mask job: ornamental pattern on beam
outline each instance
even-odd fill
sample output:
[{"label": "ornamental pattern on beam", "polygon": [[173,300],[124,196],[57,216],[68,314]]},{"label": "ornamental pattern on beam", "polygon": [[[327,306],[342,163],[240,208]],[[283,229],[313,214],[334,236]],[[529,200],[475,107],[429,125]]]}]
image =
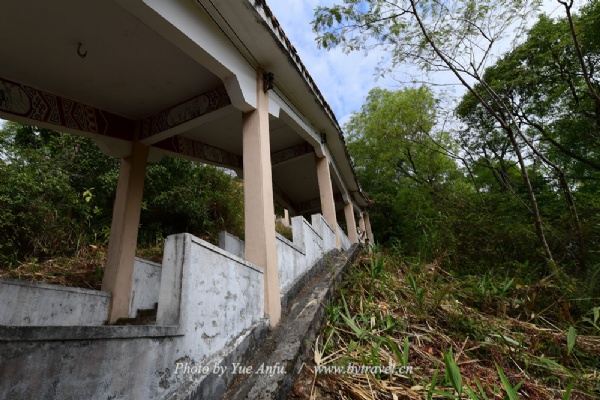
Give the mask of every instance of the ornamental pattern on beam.
[{"label": "ornamental pattern on beam", "polygon": [[[317,210],[321,208],[320,198],[316,198],[303,202],[297,204],[297,209],[296,209],[299,214],[305,214],[305,213],[313,210]],[[341,193],[334,193],[334,202],[337,206],[339,203],[343,204],[343,198]]]},{"label": "ornamental pattern on beam", "polygon": [[296,214],[297,205],[289,198],[279,186],[274,182],[273,183],[273,189],[274,197],[278,200],[283,203],[282,206],[289,209],[290,208],[293,213]]},{"label": "ornamental pattern on beam", "polygon": [[230,105],[231,101],[224,86],[221,86],[174,106],[160,112],[142,121],[141,135],[141,139],[145,139],[188,122],[209,113]]},{"label": "ornamental pattern on beam", "polygon": [[271,154],[271,162],[273,166],[277,165],[296,158],[308,154],[314,154],[314,150],[313,146],[306,142],[275,152]]},{"label": "ornamental pattern on beam", "polygon": [[169,152],[189,157],[200,161],[204,161],[235,169],[241,169],[243,165],[242,157],[219,148],[185,137],[178,135],[172,138],[164,140],[153,145],[152,147],[156,147]]},{"label": "ornamental pattern on beam", "polygon": [[0,110],[6,113],[36,121],[53,124],[58,126],[85,132],[129,140],[134,129],[134,123],[127,119],[99,109],[21,84],[0,78]]}]

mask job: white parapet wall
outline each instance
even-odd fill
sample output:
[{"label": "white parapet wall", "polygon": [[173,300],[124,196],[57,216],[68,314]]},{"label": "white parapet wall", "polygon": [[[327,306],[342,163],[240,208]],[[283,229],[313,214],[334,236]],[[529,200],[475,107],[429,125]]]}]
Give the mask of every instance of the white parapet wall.
[{"label": "white parapet wall", "polygon": [[219,235],[219,247],[232,254],[240,258],[245,259],[245,250],[244,241],[233,235],[225,231],[221,231]]},{"label": "white parapet wall", "polygon": [[[301,216],[291,218],[293,242],[276,232],[276,244],[278,263],[280,290],[281,296],[285,296],[298,280],[305,274],[326,254],[336,247],[335,233],[320,213],[312,216],[312,225]],[[242,240],[226,232],[222,232],[219,236],[219,247],[233,255],[243,258],[245,245]],[[343,250],[347,250],[350,246],[349,240],[342,231]]]},{"label": "white parapet wall", "polygon": [[[49,284],[7,279],[0,279],[0,304],[4,305],[0,309],[0,325],[13,326],[99,326],[106,324],[111,294],[107,292],[89,289],[68,287],[54,284]],[[145,260],[136,257],[135,261],[130,310],[130,317],[135,317],[137,310],[154,308],[158,302],[161,272],[161,265]]]},{"label": "white parapet wall", "polygon": [[[131,307],[132,316],[138,309],[152,308],[158,302],[156,324],[141,326],[102,326],[106,319],[110,295],[104,292],[17,281],[0,280],[0,319],[0,360],[11,360],[0,364],[0,398],[47,398],[77,398],[96,399],[119,398],[162,399],[218,398],[236,376],[232,371],[233,363],[243,363],[265,337],[270,323],[264,315],[264,275],[262,269],[227,251],[188,234],[171,235],[166,239],[162,265],[135,259]],[[283,304],[328,260],[324,256],[335,250],[335,233],[320,215],[314,215],[310,224],[302,217],[292,218],[293,242],[277,234],[277,250]],[[227,242],[237,252],[243,254],[243,242],[228,235]]]},{"label": "white parapet wall", "polygon": [[299,276],[306,272],[307,268],[306,255],[304,248],[298,246],[281,235],[277,233],[276,238],[276,247],[277,251],[280,291],[281,296],[285,295],[298,276]]},{"label": "white parapet wall", "polygon": [[342,228],[338,225],[338,232],[340,237],[341,245],[343,250],[348,250],[351,246],[350,240]]},{"label": "white parapet wall", "polygon": [[[105,324],[110,300],[110,293],[100,291],[5,279],[0,281],[0,304],[4,305],[0,310],[0,325],[21,326],[96,326]],[[282,296],[325,254],[335,247],[335,232],[320,214],[316,214],[311,217],[312,225],[302,217],[292,217],[293,242],[278,234],[276,242],[278,259],[280,287]],[[129,317],[135,317],[138,310],[154,308],[159,301],[159,288],[161,288],[161,276],[165,273],[159,264],[136,258],[135,263]],[[250,269],[255,268],[243,260],[244,242],[224,231],[220,236],[220,245],[225,251],[191,236],[188,242],[194,244],[193,249],[201,248],[208,254],[196,260],[200,268],[207,268],[211,271],[224,265],[240,263]],[[344,232],[339,230],[343,249],[349,248],[350,244]],[[227,285],[207,285],[206,293],[216,290],[222,291]],[[229,290],[230,296],[236,296],[234,291]],[[161,307],[163,311],[166,303],[163,302]],[[254,303],[262,305],[262,300]]]},{"label": "white parapet wall", "polygon": [[0,279],[0,325],[17,326],[93,326],[102,325],[107,321],[110,293],[100,291],[16,280]]},{"label": "white parapet wall", "polygon": [[311,218],[312,225],[315,229],[320,235],[323,239],[323,249],[331,249],[336,247],[336,236],[334,228],[331,226],[329,224],[321,214],[313,214]]},{"label": "white parapet wall", "polygon": [[[162,266],[136,259],[133,290],[137,293],[132,302],[132,308],[146,308],[158,301],[156,325],[134,326],[74,326],[79,325],[100,325],[106,318],[109,295],[102,292],[23,282],[1,282],[3,321],[0,326],[0,360],[8,360],[0,363],[0,399],[42,398],[65,399],[157,399],[220,398],[224,390],[237,376],[233,371],[234,363],[244,363],[265,338],[270,325],[264,314],[264,275],[262,269],[226,251],[188,234],[171,235],[166,240]],[[312,225],[301,217],[292,218],[293,242],[277,235],[277,244],[283,293],[292,293],[327,260],[323,257],[335,249],[335,235],[320,216],[314,216]],[[51,326],[35,313],[51,303],[52,293],[44,295],[25,312],[36,326],[8,326],[7,310],[20,309],[23,295],[10,291],[12,286],[42,288],[50,292],[66,292],[66,303],[59,301],[54,304],[80,304],[81,312],[72,311],[60,316],[63,326]],[[86,297],[101,299],[102,306],[92,310]],[[98,320],[82,321],[81,316]],[[80,315],[78,320],[68,320],[76,315]],[[156,285],[160,286],[156,298]]]},{"label": "white parapet wall", "polygon": [[[278,262],[281,292],[283,298],[299,279],[303,277],[324,255],[335,248],[335,234],[332,240],[325,240],[321,233],[319,224],[322,219],[321,214],[312,215],[313,224],[309,224],[302,216],[293,217],[291,221],[293,238],[293,243],[288,241],[282,237],[278,237],[277,249],[278,251]],[[315,221],[319,221],[316,228]]]},{"label": "white parapet wall", "polygon": [[[235,376],[232,372],[232,363],[243,362],[244,356],[254,351],[256,344],[263,339],[268,329],[268,322],[264,316],[264,294],[263,273],[261,269],[208,243],[189,234],[179,234],[167,237],[161,271],[157,325],[142,326],[0,326],[0,384],[0,399],[164,399],[217,398]],[[218,372],[219,365],[225,367],[223,376]]]},{"label": "white parapet wall", "polygon": [[162,269],[160,264],[136,257],[134,265],[133,280],[129,316],[134,319],[138,310],[151,309],[155,307],[158,302]]},{"label": "white parapet wall", "polygon": [[168,237],[165,245],[157,319],[157,325],[179,325],[187,343],[194,348],[194,354],[182,353],[199,362],[206,362],[234,338],[255,324],[264,319],[264,286],[262,269],[249,263],[238,257],[189,234],[179,234]]}]

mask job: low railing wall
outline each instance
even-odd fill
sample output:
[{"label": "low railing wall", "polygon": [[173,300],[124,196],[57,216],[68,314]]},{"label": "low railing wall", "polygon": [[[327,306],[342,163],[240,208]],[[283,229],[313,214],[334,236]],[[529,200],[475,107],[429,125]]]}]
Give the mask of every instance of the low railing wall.
[{"label": "low railing wall", "polygon": [[[160,288],[157,325],[137,326],[0,326],[0,399],[121,399],[214,398],[220,395],[233,378],[232,363],[243,361],[268,331],[268,323],[264,317],[263,295],[264,297],[263,272],[255,266],[189,234],[168,236],[165,246]],[[227,367],[223,374],[218,373],[220,367]]]},{"label": "low railing wall", "polygon": [[[224,346],[227,342],[256,323],[264,319],[264,286],[262,269],[209,243],[188,234],[179,234],[168,237],[165,246],[157,320],[157,325],[178,325],[183,327],[181,333],[194,342],[197,352],[203,355],[199,361],[204,361]],[[194,324],[186,323],[193,320]]]},{"label": "low railing wall", "polygon": [[228,252],[240,258],[245,259],[245,248],[244,241],[233,235],[225,231],[221,231],[219,235],[219,247]]},{"label": "low railing wall", "polygon": [[[30,326],[13,326],[1,321],[0,335],[0,398],[98,399],[115,398],[164,399],[218,398],[236,376],[232,371],[233,363],[243,363],[265,337],[269,325],[264,313],[264,275],[262,269],[229,252],[188,234],[168,236],[165,245],[162,266],[137,259],[135,265],[130,313],[158,304],[156,324],[143,326],[82,326],[87,325],[102,325],[106,318],[110,295],[103,292],[21,282],[17,285],[0,281],[3,286],[0,294],[13,300],[1,302],[3,312],[19,307],[30,319]],[[310,225],[303,217],[292,218],[293,242],[279,235],[276,239],[283,305],[317,269],[327,263],[326,255],[335,253],[335,234],[320,215],[315,215]],[[62,326],[52,326],[36,314],[33,305],[27,312],[19,301],[23,295],[16,292],[9,293],[16,286],[29,290],[28,286],[52,292],[66,292],[67,298],[54,303],[61,305],[61,313],[79,317],[70,321],[61,314]],[[39,294],[38,311],[49,304],[50,294]],[[92,308],[87,297],[100,299],[101,305]],[[78,305],[83,308],[79,311],[64,311]]]},{"label": "low railing wall", "polygon": [[129,314],[130,317],[135,317],[138,310],[149,309],[155,308],[158,302],[160,287],[162,269],[160,264],[149,261],[144,259],[136,258],[134,265],[133,280]]},{"label": "low railing wall", "polygon": [[350,241],[344,230],[338,225],[338,231],[340,238],[342,250],[348,250],[351,246],[351,245]]},{"label": "low railing wall", "polygon": [[314,229],[319,233],[323,240],[323,248],[328,249],[336,247],[336,236],[334,228],[331,226],[329,224],[321,214],[315,214],[311,216],[312,226],[316,228]]},{"label": "low railing wall", "polygon": [[[0,279],[0,325],[13,326],[100,326],[106,324],[111,294],[107,292],[82,288],[67,287],[59,285],[8,279]],[[137,310],[154,308],[158,302],[161,272],[161,265],[146,260],[135,258],[131,300],[129,316],[135,318]]]},{"label": "low railing wall", "polygon": [[[280,292],[283,298],[294,284],[301,277],[325,254],[336,247],[335,232],[320,214],[316,214],[311,217],[312,225],[301,216],[291,218],[293,242],[276,232],[276,245],[278,261]],[[242,240],[226,232],[222,232],[219,236],[219,247],[230,253],[243,258],[245,245]],[[346,251],[350,246],[349,241],[343,232],[341,232],[344,239],[342,247]]]},{"label": "low railing wall", "polygon": [[17,326],[86,326],[103,325],[107,319],[111,294],[107,292],[25,281],[6,279],[0,279],[0,325]]}]

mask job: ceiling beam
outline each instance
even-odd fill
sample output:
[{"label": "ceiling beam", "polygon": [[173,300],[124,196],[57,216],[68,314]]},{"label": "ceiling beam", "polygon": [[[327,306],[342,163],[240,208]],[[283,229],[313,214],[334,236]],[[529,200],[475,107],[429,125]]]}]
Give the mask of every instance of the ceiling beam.
[{"label": "ceiling beam", "polygon": [[171,138],[158,142],[152,146],[160,149],[172,154],[199,161],[224,167],[230,168],[236,170],[240,170],[243,168],[242,157],[224,150],[183,136],[178,135]]},{"label": "ceiling beam", "polygon": [[0,77],[0,116],[15,121],[86,136],[92,134],[130,141],[133,137],[135,123],[131,120],[106,111],[22,84],[11,81]]},{"label": "ceiling beam", "polygon": [[309,154],[314,154],[315,152],[313,146],[306,142],[300,144],[275,152],[271,153],[271,162],[273,167],[280,166],[285,164],[295,159],[303,156]]},{"label": "ceiling beam", "polygon": [[174,136],[208,121],[221,115],[221,112],[211,116],[211,114],[231,105],[231,101],[224,86],[220,86],[192,98],[177,105],[170,107],[142,120],[140,139],[145,145],[151,145]]},{"label": "ceiling beam", "polygon": [[[315,198],[310,200],[309,200],[296,204],[296,210],[299,215],[306,214],[310,212],[321,210],[320,198]],[[341,204],[342,209],[343,207],[343,198],[341,193],[334,193],[334,200],[336,207]]]}]

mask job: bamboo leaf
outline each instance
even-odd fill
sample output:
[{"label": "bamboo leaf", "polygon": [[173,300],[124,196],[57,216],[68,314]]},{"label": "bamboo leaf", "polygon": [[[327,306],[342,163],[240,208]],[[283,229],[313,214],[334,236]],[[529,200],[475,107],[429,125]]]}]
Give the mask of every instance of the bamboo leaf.
[{"label": "bamboo leaf", "polygon": [[509,399],[512,400],[518,400],[518,398],[515,390],[510,383],[508,379],[500,367],[496,362],[495,364],[502,383],[507,394]]},{"label": "bamboo leaf", "polygon": [[431,400],[432,398],[433,392],[437,384],[438,376],[438,370],[436,369],[433,376],[432,381],[429,387],[427,396],[427,400]]},{"label": "bamboo leaf", "polygon": [[409,350],[409,342],[408,337],[405,337],[404,348],[402,360],[403,362],[403,366],[408,366]]},{"label": "bamboo leaf", "polygon": [[489,400],[489,398],[486,394],[480,382],[477,378],[475,378],[475,382],[483,399],[485,400]]},{"label": "bamboo leaf", "polygon": [[570,355],[575,345],[577,337],[576,329],[572,326],[571,325],[568,331],[567,339],[568,355]]},{"label": "bamboo leaf", "polygon": [[563,395],[562,400],[569,400],[571,392],[573,387],[573,383],[570,383],[565,392],[564,397]]},{"label": "bamboo leaf", "polygon": [[473,390],[467,385],[465,385],[466,390],[468,395],[470,399],[475,400],[481,400]]},{"label": "bamboo leaf", "polygon": [[449,352],[444,354],[444,361],[446,366],[446,370],[447,376],[452,386],[458,394],[459,398],[462,394],[463,387],[462,378],[458,367],[453,357],[452,348],[450,348]]}]

